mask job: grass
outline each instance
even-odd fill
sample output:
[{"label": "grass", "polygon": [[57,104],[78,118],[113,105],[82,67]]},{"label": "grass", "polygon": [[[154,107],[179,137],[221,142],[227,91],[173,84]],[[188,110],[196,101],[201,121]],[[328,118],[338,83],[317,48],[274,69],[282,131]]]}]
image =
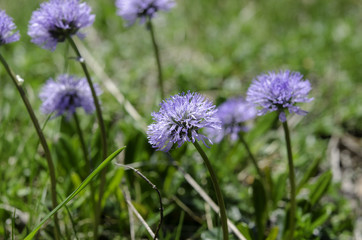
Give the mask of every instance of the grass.
[{"label": "grass", "polygon": [[[330,167],[327,149],[331,137],[351,135],[358,139],[362,137],[362,110],[360,94],[362,90],[360,60],[362,56],[362,33],[360,22],[361,2],[350,0],[343,1],[311,0],[298,1],[276,0],[248,1],[184,0],[168,13],[160,13],[154,22],[154,29],[160,48],[164,72],[166,96],[189,90],[200,92],[214,99],[217,104],[232,96],[244,95],[253,77],[263,72],[281,69],[290,69],[301,72],[311,81],[313,88],[311,95],[316,100],[302,107],[310,112],[305,118],[292,117],[291,133],[296,170],[297,183],[301,182],[313,162],[319,160],[298,196],[297,220],[306,224],[299,226],[299,233],[316,231],[320,234],[309,239],[351,239],[355,216],[349,199],[339,192],[339,183],[331,183],[321,198],[311,205],[313,186]],[[48,171],[37,137],[18,94],[4,69],[0,67],[0,223],[0,239],[8,239],[11,235],[12,217],[15,208],[15,236],[22,240],[51,209]],[[205,203],[195,190],[187,184],[182,174],[174,168],[164,154],[154,151],[148,143],[145,130],[104,87],[104,80],[97,75],[89,62],[90,71],[94,81],[101,85],[104,91],[101,98],[103,112],[108,131],[108,148],[112,151],[127,144],[127,148],[117,161],[127,164],[133,164],[160,189],[165,207],[165,219],[159,239],[185,239],[193,235],[195,239],[209,239],[221,232],[208,230],[205,217]],[[92,1],[87,1],[97,16],[93,27],[86,30],[87,37],[81,42],[140,115],[146,124],[151,124],[151,112],[158,110],[157,75],[151,40],[143,24],[125,28],[122,19],[117,16],[113,1]],[[66,72],[83,76],[81,68],[76,62],[67,58],[75,56],[67,44],[60,44],[53,53],[32,44],[26,33],[31,13],[42,1],[2,1],[1,6],[13,18],[21,34],[21,41],[1,47],[0,51],[18,75],[25,79],[24,86],[42,126],[47,117],[40,112],[39,90],[48,78]],[[248,227],[251,236],[256,233],[253,203],[251,193],[255,172],[241,143],[224,142],[205,150],[217,172],[230,218],[241,229],[241,223]],[[133,204],[154,230],[159,218],[157,194],[137,176],[114,165],[109,165],[100,232],[103,239],[130,239],[128,210],[122,191],[126,185],[129,189]],[[287,198],[285,144],[280,126],[274,114],[257,118],[253,129],[246,135],[246,139],[263,167],[273,181],[274,200],[269,223],[282,229],[284,221],[274,220],[285,217],[280,212]],[[64,199],[88,176],[73,123],[56,117],[47,123],[45,131],[56,164],[59,200]],[[65,239],[74,235],[73,227],[79,239],[88,239],[92,229],[93,211],[90,204],[90,189],[86,189],[68,205],[74,224],[66,211],[60,211],[61,227]],[[212,196],[212,187],[201,159],[192,146],[184,146],[172,152],[173,157]],[[89,145],[94,167],[100,163],[96,147],[101,141],[94,116],[78,113],[86,141]],[[200,225],[173,200],[173,196],[177,197],[198,216],[204,220]],[[40,239],[53,239],[52,221],[39,232]],[[135,220],[135,234],[137,239],[148,236],[144,227]],[[221,225],[213,212],[210,218],[215,227]],[[321,224],[314,228],[317,216],[321,219]]]}]

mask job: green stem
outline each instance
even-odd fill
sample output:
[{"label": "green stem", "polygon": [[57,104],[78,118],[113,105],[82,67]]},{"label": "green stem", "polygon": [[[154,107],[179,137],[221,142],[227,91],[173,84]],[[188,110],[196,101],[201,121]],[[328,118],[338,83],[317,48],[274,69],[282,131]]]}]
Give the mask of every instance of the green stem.
[{"label": "green stem", "polygon": [[221,191],[218,182],[217,177],[208,158],[206,154],[196,140],[194,143],[193,143],[203,159],[208,169],[216,195],[220,211],[221,221],[223,233],[223,238],[224,240],[228,240],[228,231],[227,218],[225,206]]},{"label": "green stem", "polygon": [[290,208],[289,225],[289,234],[287,239],[292,240],[294,235],[295,224],[296,204],[296,195],[295,178],[293,162],[292,152],[290,136],[288,125],[286,121],[282,123],[284,124],[283,125],[287,147],[288,160],[289,172],[289,178],[290,182],[291,192],[290,196],[291,200],[290,204],[291,204]]},{"label": "green stem", "polygon": [[81,145],[82,150],[84,157],[84,158],[86,161],[86,167],[89,175],[90,172],[91,174],[91,167],[87,149],[83,135],[80,125],[78,117],[75,111],[73,116],[75,121],[75,122],[77,133],[78,134]]},{"label": "green stem", "polygon": [[[51,154],[46,140],[37,118],[29,101],[26,95],[24,90],[21,85],[19,85],[17,78],[14,74],[9,66],[6,61],[0,53],[0,60],[16,87],[25,105],[32,122],[34,126],[45,154],[45,158],[46,158],[50,176],[51,184],[51,191],[52,205],[54,209],[57,205],[56,190],[56,178],[55,169]],[[55,224],[54,229],[55,239],[59,240],[60,233],[59,228],[59,224],[57,214],[54,214],[54,222]]]},{"label": "green stem", "polygon": [[243,144],[248,153],[249,157],[250,157],[255,168],[262,182],[264,179],[263,175],[258,165],[256,160],[249,147],[242,134],[239,134],[239,138]]},{"label": "green stem", "polygon": [[[102,159],[105,159],[107,156],[107,143],[105,126],[100,105],[95,89],[85,62],[76,45],[72,38],[70,36],[67,38],[71,46],[76,54],[84,72],[92,93],[96,109],[96,113],[98,122],[100,129],[101,134],[102,150]],[[98,235],[98,227],[100,219],[102,198],[104,194],[104,190],[106,182],[106,177],[107,167],[100,173],[101,180],[99,190],[99,196],[96,208],[96,220],[94,230],[94,239],[97,239]]]},{"label": "green stem", "polygon": [[147,25],[148,29],[150,32],[151,37],[154,50],[154,52],[156,60],[158,72],[158,79],[160,91],[161,97],[161,99],[164,99],[164,93],[163,78],[161,62],[158,45],[157,44],[153,28],[153,25],[151,19],[149,18],[147,22]]},{"label": "green stem", "polygon": [[[80,140],[81,146],[86,164],[87,172],[88,172],[87,175],[91,173],[92,171],[92,170],[89,157],[88,158],[88,153],[84,138],[82,132],[77,114],[74,111],[74,118],[77,131]],[[95,196],[95,191],[93,182],[90,182],[91,197],[91,201],[92,207],[94,210],[94,223],[95,225],[97,220],[96,218],[96,214],[97,214],[96,210],[95,206],[96,207],[94,196]]]},{"label": "green stem", "polygon": [[[267,176],[263,173],[259,167],[255,157],[254,156],[251,151],[249,146],[246,141],[242,133],[240,133],[239,136],[239,138],[243,144],[248,153],[249,157],[250,157],[255,168],[258,174],[260,179],[260,183],[262,184],[265,191],[266,196],[265,203],[266,206],[265,211],[266,216],[268,214],[268,210],[269,202],[268,200],[272,199],[272,195],[270,183],[269,185],[268,181]],[[259,226],[265,226],[266,222],[265,221],[263,222],[264,217],[263,219],[257,219],[257,221],[261,221],[260,222]],[[263,232],[262,234],[258,234],[258,236],[262,237],[263,236]]]}]

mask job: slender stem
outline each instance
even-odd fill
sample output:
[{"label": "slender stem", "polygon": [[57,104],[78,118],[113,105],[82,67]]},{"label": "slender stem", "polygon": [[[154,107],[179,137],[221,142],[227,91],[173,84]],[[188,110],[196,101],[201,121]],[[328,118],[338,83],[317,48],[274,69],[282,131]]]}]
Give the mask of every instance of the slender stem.
[{"label": "slender stem", "polygon": [[249,157],[250,157],[255,168],[261,180],[263,181],[264,177],[261,170],[260,169],[256,160],[256,159],[252,153],[249,147],[242,134],[239,134],[239,138],[243,144],[248,153]]},{"label": "slender stem", "polygon": [[68,40],[70,43],[78,58],[84,72],[89,85],[91,90],[93,99],[95,104],[97,117],[98,120],[101,133],[101,137],[103,154],[102,156],[104,160],[107,156],[107,143],[105,126],[99,101],[92,81],[88,70],[84,60],[79,51],[75,43],[71,37],[68,37]]},{"label": "slender stem", "polygon": [[[107,143],[105,126],[99,101],[92,81],[85,62],[76,45],[72,38],[68,35],[68,40],[71,46],[76,54],[84,72],[92,93],[92,94],[96,109],[96,113],[101,134],[102,150],[102,159],[105,159],[107,156]],[[102,198],[104,194],[104,190],[106,181],[106,176],[107,168],[104,168],[100,175],[101,180],[99,190],[99,196],[96,208],[96,221],[94,229],[94,239],[97,239],[98,235],[98,227],[100,219]]]},{"label": "slender stem", "polygon": [[228,231],[227,218],[225,206],[221,191],[218,182],[217,177],[206,154],[196,140],[194,143],[193,143],[203,159],[208,169],[213,185],[217,198],[218,204],[220,209],[221,223],[222,223],[223,237],[224,240],[228,240]]},{"label": "slender stem", "polygon": [[88,174],[91,173],[92,168],[91,170],[90,161],[88,156],[88,152],[87,149],[83,135],[80,125],[78,117],[76,112],[74,112],[73,117],[75,122],[77,133],[78,134],[81,145],[82,150],[86,164],[86,166]]},{"label": "slender stem", "polygon": [[288,125],[286,121],[282,123],[284,124],[283,125],[287,147],[288,160],[289,172],[289,177],[291,189],[290,197],[291,199],[291,203],[289,221],[289,234],[287,239],[292,240],[294,235],[295,223],[296,202],[296,195],[295,178],[293,162],[292,152],[290,136]]},{"label": "slender stem", "polygon": [[[51,184],[51,195],[53,208],[57,207],[56,188],[56,178],[55,169],[51,154],[46,140],[37,118],[29,101],[22,86],[18,84],[17,78],[14,74],[9,66],[6,61],[0,53],[0,60],[16,87],[25,105],[32,122],[34,126],[45,154],[45,158],[46,158],[50,176]],[[59,225],[57,214],[54,214],[54,222],[55,224],[54,229],[55,239],[59,239],[60,234]]]},{"label": "slender stem", "polygon": [[[92,171],[92,169],[90,164],[90,160],[88,156],[88,152],[87,149],[83,135],[80,125],[78,117],[76,112],[75,111],[73,116],[75,121],[75,123],[77,132],[79,136],[80,141],[82,150],[83,152],[85,163],[86,161],[87,175],[89,175]],[[91,201],[92,207],[94,210],[94,223],[95,225],[97,220],[96,217],[96,213],[97,215],[96,209],[96,205],[94,197],[95,195],[95,191],[93,182],[90,182],[91,196]]]},{"label": "slender stem", "polygon": [[150,17],[147,21],[147,26],[151,36],[155,56],[157,65],[158,73],[159,88],[160,88],[161,99],[164,99],[164,93],[163,78],[161,62],[158,45],[157,44],[153,28],[153,25],[151,20]]},{"label": "slender stem", "polygon": [[[240,133],[239,136],[239,138],[243,144],[248,153],[257,172],[259,176],[261,183],[265,189],[266,197],[265,206],[266,204],[266,209],[265,211],[267,215],[268,213],[269,201],[266,200],[270,199],[268,200],[272,199],[271,195],[272,195],[269,183],[268,184],[268,180],[266,176],[261,170],[259,167],[255,157],[254,156],[251,151],[249,146],[244,137],[242,133]],[[258,220],[262,222],[264,220],[260,219],[256,219]],[[267,223],[265,222],[265,220],[263,224]],[[262,234],[259,235],[262,236]]]}]

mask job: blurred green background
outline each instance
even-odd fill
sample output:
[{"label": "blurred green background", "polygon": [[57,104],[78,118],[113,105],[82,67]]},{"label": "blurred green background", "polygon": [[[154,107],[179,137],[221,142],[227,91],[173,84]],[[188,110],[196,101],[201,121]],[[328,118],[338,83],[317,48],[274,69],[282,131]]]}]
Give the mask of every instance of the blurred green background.
[{"label": "blurred green background", "polygon": [[[291,117],[290,121],[297,178],[301,186],[298,215],[300,239],[352,239],[358,218],[362,218],[361,206],[362,160],[361,148],[362,124],[362,41],[361,18],[362,2],[354,0],[337,1],[317,0],[288,1],[280,0],[241,1],[237,0],[184,0],[168,13],[161,12],[154,20],[156,36],[160,47],[165,79],[166,96],[189,90],[204,93],[218,104],[230,97],[245,94],[250,83],[257,74],[273,70],[288,69],[301,72],[311,82],[313,102],[301,106],[310,113],[304,117]],[[205,203],[162,153],[155,153],[146,141],[145,126],[151,123],[151,111],[158,111],[157,73],[150,36],[144,25],[139,24],[126,28],[122,19],[117,15],[113,0],[97,1],[87,1],[96,16],[94,26],[83,31],[87,34],[86,39],[77,42],[85,47],[81,49],[91,70],[93,79],[103,88],[102,105],[108,130],[109,148],[113,150],[127,144],[127,150],[117,161],[135,165],[158,186],[164,198],[166,216],[160,239],[187,239],[215,239],[206,222]],[[49,177],[37,137],[20,98],[4,69],[0,69],[0,239],[8,239],[10,235],[13,209],[16,208],[15,231],[20,240],[50,210]],[[77,62],[68,59],[74,55],[66,44],[60,44],[53,53],[31,43],[26,29],[32,13],[42,1],[0,0],[0,7],[13,17],[21,35],[21,41],[1,47],[0,51],[12,67],[25,81],[24,85],[42,125],[46,118],[39,110],[40,102],[38,92],[47,79],[65,72],[84,76]],[[241,144],[225,141],[206,150],[218,172],[230,217],[240,229],[255,234],[255,212],[251,195],[254,171]],[[128,187],[135,206],[154,228],[158,219],[157,195],[144,182],[131,172],[112,165],[110,169],[102,219],[102,239],[129,239],[129,219],[122,191]],[[261,165],[270,176],[275,188],[280,190],[269,213],[268,229],[283,225],[278,217],[286,197],[286,160],[283,135],[275,115],[270,114],[256,120],[253,130],[246,136]],[[45,129],[57,166],[59,200],[63,199],[87,176],[72,122],[56,118],[48,122]],[[87,239],[92,231],[91,212],[88,200],[89,191],[85,191],[69,205],[74,225],[65,210],[61,212],[63,236],[72,236],[76,230],[79,239]],[[172,152],[173,158],[213,196],[211,186],[200,158],[190,144]],[[91,145],[92,156],[96,159],[96,145],[99,141],[95,116],[89,116],[79,111],[87,142]],[[311,204],[311,194],[327,171],[333,172],[333,181],[329,181],[320,198]],[[51,221],[39,235],[39,239],[52,239]],[[203,221],[199,222],[186,213],[177,201],[181,201]],[[124,96],[140,116],[135,119],[130,114],[130,107],[119,101]],[[137,221],[136,237],[140,238],[148,235]],[[109,78],[117,85],[112,95],[104,84],[109,84]],[[219,226],[217,216],[212,212],[211,217],[215,226]],[[355,231],[355,237],[361,234]],[[314,225],[316,219],[321,221]]]}]

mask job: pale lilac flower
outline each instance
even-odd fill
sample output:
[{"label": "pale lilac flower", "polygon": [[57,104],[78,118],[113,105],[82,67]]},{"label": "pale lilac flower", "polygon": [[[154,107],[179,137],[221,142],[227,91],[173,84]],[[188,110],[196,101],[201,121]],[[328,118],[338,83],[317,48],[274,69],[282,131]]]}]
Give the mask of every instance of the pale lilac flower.
[{"label": "pale lilac flower", "polygon": [[139,17],[141,24],[145,22],[148,18],[153,18],[159,10],[166,11],[172,8],[176,3],[172,0],[116,0],[116,6],[118,9],[117,14],[127,21],[127,26],[133,25]]},{"label": "pale lilac flower", "polygon": [[288,109],[289,113],[295,113],[301,115],[306,115],[307,112],[294,105],[300,102],[309,102],[313,100],[313,98],[308,98],[307,96],[311,89],[311,83],[307,80],[303,80],[303,76],[298,72],[292,72],[288,71],[280,71],[279,73],[271,72],[256,77],[253,81],[247,92],[247,101],[263,108],[258,111],[258,116],[263,115],[268,112],[279,111],[279,121],[286,122],[286,116],[284,110]]},{"label": "pale lilac flower", "polygon": [[18,31],[16,32],[13,31],[17,28],[13,22],[13,19],[6,14],[4,10],[0,10],[0,46],[5,44],[17,41],[20,39],[20,35]]},{"label": "pale lilac flower", "polygon": [[220,121],[216,116],[216,107],[211,101],[207,99],[199,93],[189,93],[183,93],[172,96],[161,103],[159,112],[153,112],[152,115],[155,122],[149,125],[147,133],[149,142],[153,147],[165,152],[167,152],[171,149],[173,145],[177,143],[177,147],[181,147],[184,142],[195,142],[195,140],[200,140],[207,146],[206,141],[211,144],[212,144],[211,140],[199,133],[202,128],[212,128],[219,129],[221,125]]},{"label": "pale lilac flower", "polygon": [[33,12],[29,25],[28,35],[32,38],[32,42],[48,50],[54,51],[58,42],[64,42],[66,38],[76,34],[79,37],[85,37],[78,30],[93,24],[95,17],[96,16],[91,14],[91,8],[86,3],[82,3],[78,0],[50,0],[49,2],[45,2],[41,4],[39,9]]},{"label": "pale lilac flower", "polygon": [[[90,114],[94,112],[95,107],[92,95],[91,90],[87,81],[86,78],[78,78],[74,76],[63,74],[64,75],[59,75],[55,81],[51,78],[47,81],[41,90],[39,96],[42,101],[41,109],[44,114],[48,114],[55,113],[55,117],[64,114],[69,120],[75,112],[77,108],[82,107],[86,113]],[[98,85],[95,84],[96,95],[100,95],[101,91]]]},{"label": "pale lilac flower", "polygon": [[212,129],[207,132],[211,139],[215,140],[215,142],[220,142],[225,136],[230,136],[231,141],[236,141],[240,132],[245,132],[249,131],[249,127],[246,124],[246,122],[256,117],[257,111],[254,105],[248,102],[242,97],[238,97],[236,98],[232,98],[221,104],[218,108],[217,117],[221,120],[222,125],[220,130]]}]

